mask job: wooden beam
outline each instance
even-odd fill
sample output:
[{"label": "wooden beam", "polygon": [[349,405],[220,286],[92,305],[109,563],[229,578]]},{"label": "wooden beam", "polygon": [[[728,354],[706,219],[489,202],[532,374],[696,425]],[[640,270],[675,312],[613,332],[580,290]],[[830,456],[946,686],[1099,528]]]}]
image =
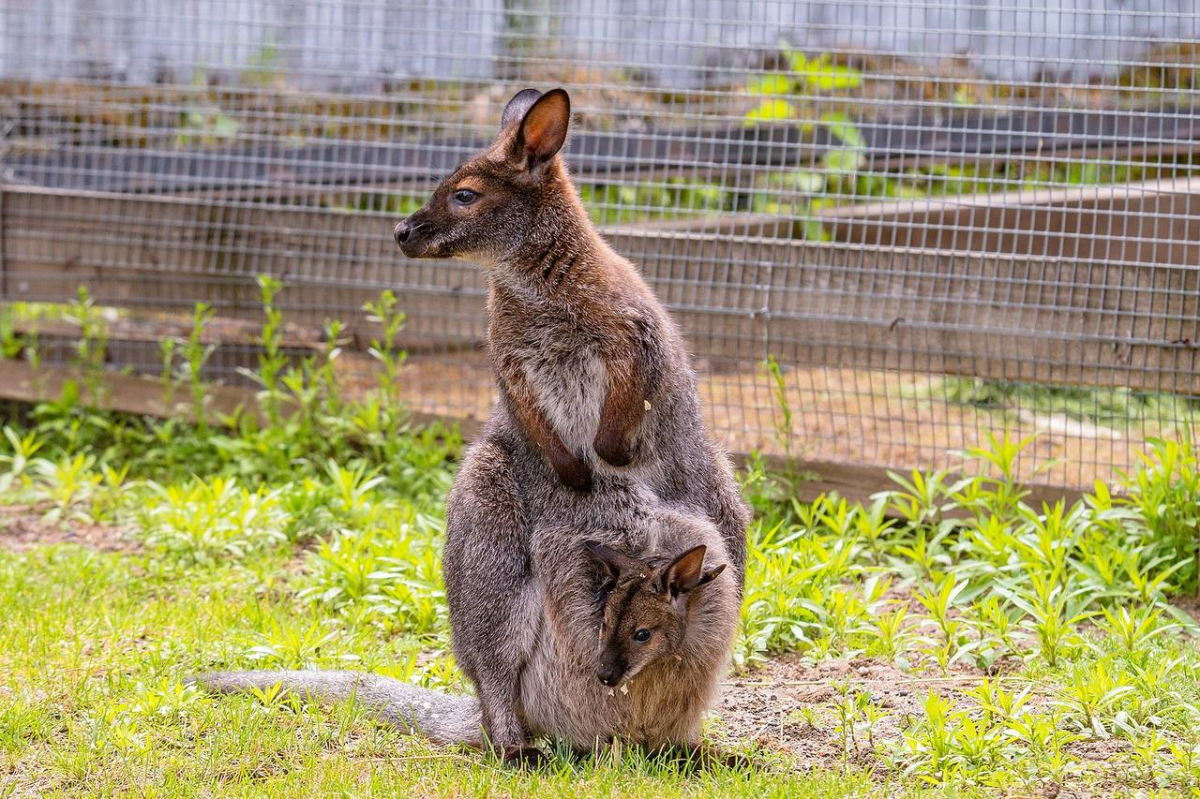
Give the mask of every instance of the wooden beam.
[{"label": "wooden beam", "polygon": [[1121,264],[1200,266],[1200,178],[1178,178],[1099,186],[1031,188],[1007,193],[879,202],[844,206],[821,213],[820,219],[837,240],[878,247],[1004,254],[1091,262],[1104,261]]},{"label": "wooden beam", "polygon": [[[835,493],[851,501],[868,503],[875,494],[896,490],[898,485],[888,474],[895,472],[907,477],[908,470],[858,464],[799,459],[789,462],[781,456],[766,456],[766,461],[776,470],[793,472],[802,476],[796,487],[796,498],[803,502],[812,502],[824,495]],[[1076,489],[1042,484],[1031,484],[1026,486],[1028,493],[1024,500],[1031,508],[1040,509],[1043,505],[1062,501],[1069,506],[1083,497],[1083,492]],[[734,457],[742,467],[749,461],[750,455],[740,453]],[[948,483],[954,483],[962,474],[953,471],[948,477]],[[951,517],[964,514],[950,513]],[[1114,493],[1119,493],[1114,485]]]},{"label": "wooden beam", "polygon": [[[180,388],[169,398],[162,382],[143,377],[107,372],[91,377],[76,368],[46,365],[35,368],[23,361],[0,359],[0,395],[5,399],[28,403],[49,402],[60,400],[68,384],[72,383],[79,388],[81,403],[87,406],[133,415],[163,418],[182,418],[194,420],[199,418],[186,388]],[[207,422],[216,425],[243,409],[258,414],[254,391],[250,389],[216,385],[207,392],[208,401],[202,411]]]},{"label": "wooden beam", "polygon": [[[91,143],[8,157],[7,164],[19,182],[64,189],[165,194],[291,188],[352,186],[361,187],[427,181],[430,173],[447,173],[488,143],[488,138],[438,135],[420,126],[406,126],[413,138],[393,135],[389,141],[320,140],[295,146],[280,139],[190,150],[171,147],[115,147]],[[856,120],[868,166],[874,171],[906,169],[934,163],[1105,158],[1116,162],[1191,156],[1200,142],[1200,117],[1192,104],[1165,107],[1080,109],[1014,108],[1003,112],[991,107],[945,108],[936,123],[915,115],[906,119],[866,117]],[[613,131],[581,130],[568,141],[568,155],[573,171],[586,179],[639,176],[647,169],[668,170],[675,176],[709,170],[734,172],[749,168],[788,168],[812,163],[843,143],[824,126],[785,122],[746,126],[742,121],[718,117],[687,128]],[[71,97],[65,109],[73,119],[78,101]]]},{"label": "wooden beam", "polygon": [[352,325],[364,319],[362,306],[386,288],[394,288],[409,319],[398,344],[411,349],[458,347],[483,340],[484,275],[476,266],[463,263],[406,260],[397,251],[391,235],[393,221],[387,215],[316,208],[271,208],[254,205],[222,205],[199,199],[67,192],[23,187],[8,192],[4,257],[9,267],[9,300],[65,301],[83,284],[97,303],[143,309],[190,309],[196,301],[206,302],[228,317],[259,320],[262,312],[256,278],[265,273],[283,279],[288,286],[278,299],[290,322],[319,329],[327,318],[340,318]]},{"label": "wooden beam", "polygon": [[[1129,242],[1177,242],[1158,259],[1146,247],[1084,253],[1082,231],[1073,251],[1006,252],[902,246],[895,240],[812,242],[788,238],[776,219],[738,217],[608,231],[615,248],[638,262],[660,297],[673,310],[698,357],[753,361],[772,354],[784,362],[965,375],[1004,380],[1097,386],[1200,395],[1200,274],[1195,243],[1180,243],[1178,230],[1140,233],[1137,224],[1158,225],[1159,215],[1127,212],[1128,202],[1107,216]],[[393,287],[409,317],[399,346],[433,351],[474,345],[483,339],[485,277],[480,267],[460,262],[406,260],[393,248],[388,215],[308,208],[211,205],[201,199],[76,193],[19,187],[6,190],[4,252],[10,299],[63,301],[85,284],[98,303],[137,307],[187,307],[201,299],[231,316],[259,318],[257,274],[281,276],[289,286],[279,300],[293,323],[318,327],[327,316],[360,321],[362,303]],[[1141,194],[1141,201],[1180,211],[1191,195],[1181,191]],[[1172,212],[1164,218],[1194,226],[1190,216]],[[1003,234],[1014,246],[1025,239],[1019,229]],[[1067,219],[1072,213],[1060,204],[1051,211]],[[1131,194],[1113,191],[1113,203]]]},{"label": "wooden beam", "polygon": [[[23,361],[0,359],[0,399],[29,403],[52,402],[60,400],[68,383],[72,383],[80,390],[79,401],[86,406],[130,415],[195,420],[199,417],[187,387],[179,387],[169,395],[162,381],[139,376],[106,371],[90,376],[76,367],[41,365],[35,368]],[[209,425],[222,426],[239,414],[251,413],[260,424],[267,424],[267,415],[258,403],[258,389],[217,384],[208,386],[204,406],[201,411]],[[415,412],[409,415],[418,426],[439,423],[457,425],[466,437],[476,436],[483,425],[478,421],[454,419],[433,414]],[[286,406],[281,411],[286,418],[293,410]]]},{"label": "wooden beam", "polygon": [[[196,419],[196,409],[185,388],[178,390],[168,399],[162,382],[143,377],[104,372],[90,380],[76,368],[44,365],[34,369],[26,362],[0,359],[0,399],[34,403],[59,400],[68,382],[73,382],[80,388],[80,402],[88,406],[126,414],[159,418]],[[885,467],[799,459],[786,464],[781,457],[769,457],[767,461],[777,468],[786,468],[807,476],[797,485],[797,498],[808,503],[821,495],[834,492],[852,501],[867,502],[873,494],[896,488]],[[250,413],[262,424],[266,424],[266,413],[259,407],[256,389],[217,385],[209,387],[203,413],[210,424],[220,426],[239,413]],[[1033,507],[1059,500],[1074,502],[1082,495],[1077,490],[1054,486],[1032,485],[1027,500]],[[457,425],[468,442],[482,430],[482,422],[414,412],[411,419],[419,425],[438,424]],[[736,457],[743,465],[750,455],[740,452]],[[94,394],[89,386],[98,386]]]},{"label": "wooden beam", "polygon": [[713,231],[639,230],[610,237],[617,249],[634,259],[681,322],[693,351],[702,356],[745,359],[774,355],[782,362],[965,375],[1002,380],[1095,386],[1121,386],[1150,391],[1200,395],[1200,269],[1189,263],[1144,263],[985,252],[952,252],[851,242],[822,243]]}]

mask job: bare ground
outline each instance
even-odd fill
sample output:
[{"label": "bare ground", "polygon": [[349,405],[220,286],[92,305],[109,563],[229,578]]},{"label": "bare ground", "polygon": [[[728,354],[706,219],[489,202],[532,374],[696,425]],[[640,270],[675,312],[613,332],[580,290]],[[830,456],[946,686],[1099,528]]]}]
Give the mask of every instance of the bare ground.
[{"label": "bare ground", "polygon": [[[731,741],[751,742],[764,749],[789,755],[799,767],[828,766],[847,757],[854,762],[868,760],[872,741],[858,733],[845,749],[833,706],[842,698],[838,687],[845,686],[852,692],[864,692],[888,712],[873,735],[876,741],[899,739],[906,724],[922,714],[921,706],[930,691],[949,696],[976,685],[981,675],[976,672],[965,672],[946,677],[907,673],[892,665],[873,660],[836,660],[807,665],[791,657],[768,662],[744,676],[731,678],[724,686],[716,714],[720,721],[718,735]],[[814,725],[800,713],[801,709],[809,709]]]},{"label": "bare ground", "polygon": [[48,508],[22,505],[18,506],[0,506],[0,548],[21,551],[37,546],[60,544],[76,544],[105,552],[135,552],[141,547],[130,535],[129,531],[119,527],[73,521],[68,524],[45,520],[45,513]]},{"label": "bare ground", "polygon": [[[1132,423],[1116,428],[1079,421],[1063,415],[984,409],[938,399],[940,376],[828,367],[795,367],[784,372],[787,402],[793,413],[790,435],[792,455],[809,460],[887,466],[902,470],[913,468],[965,468],[961,450],[984,443],[988,431],[1001,435],[1007,427],[1017,439],[1037,435],[1017,465],[1020,478],[1053,485],[1088,487],[1097,479],[1111,483],[1135,465],[1148,437],[1162,432],[1151,419],[1141,426]],[[780,440],[782,416],[771,377],[762,367],[703,362],[697,364],[700,390],[712,431],[730,451],[786,454]],[[462,352],[410,358],[401,377],[404,396],[414,411],[482,422],[491,410],[493,378],[483,352]],[[375,384],[373,362],[345,356],[340,361],[341,376],[351,390]]]}]

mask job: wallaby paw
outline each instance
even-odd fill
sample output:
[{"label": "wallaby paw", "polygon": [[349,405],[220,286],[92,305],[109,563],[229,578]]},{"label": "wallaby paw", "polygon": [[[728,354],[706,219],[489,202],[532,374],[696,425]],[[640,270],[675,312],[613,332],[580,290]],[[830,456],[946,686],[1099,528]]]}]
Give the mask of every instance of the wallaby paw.
[{"label": "wallaby paw", "polygon": [[628,466],[633,460],[636,454],[636,448],[616,436],[609,435],[602,431],[596,437],[593,443],[593,447],[597,455],[608,464],[617,468]]},{"label": "wallaby paw", "polygon": [[593,477],[590,467],[581,459],[572,456],[568,459],[563,459],[553,462],[553,467],[558,477],[563,484],[576,491],[583,492],[590,491],[592,487]]},{"label": "wallaby paw", "polygon": [[552,760],[543,750],[537,747],[528,745],[503,747],[500,753],[501,759],[505,766],[525,771],[534,771],[544,769]]}]

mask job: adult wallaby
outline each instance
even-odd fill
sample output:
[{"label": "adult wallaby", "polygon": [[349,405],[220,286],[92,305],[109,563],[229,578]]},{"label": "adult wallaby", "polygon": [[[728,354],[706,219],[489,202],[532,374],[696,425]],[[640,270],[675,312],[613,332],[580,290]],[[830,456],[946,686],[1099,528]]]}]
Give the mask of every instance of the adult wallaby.
[{"label": "adult wallaby", "polygon": [[509,100],[495,142],[444,180],[424,207],[396,226],[395,237],[406,256],[417,258],[469,258],[489,267],[489,348],[499,388],[499,401],[477,441],[468,449],[448,502],[445,574],[456,658],[477,689],[485,732],[495,745],[520,748],[527,736],[517,709],[535,602],[530,604],[532,531],[573,501],[570,494],[588,497],[587,508],[610,501],[637,509],[630,496],[644,487],[658,500],[702,515],[719,529],[734,587],[741,593],[749,512],[739,495],[729,462],[705,432],[693,371],[678,330],[634,266],[612,250],[591,224],[560,156],[571,120],[567,92],[525,89]]},{"label": "adult wallaby", "polygon": [[[699,742],[701,716],[709,706],[727,664],[738,616],[738,590],[725,574],[727,559],[721,537],[708,522],[669,511],[652,514],[648,522],[627,530],[547,528],[538,537],[550,546],[537,548],[535,589],[528,598],[541,611],[531,614],[517,709],[527,738],[546,736],[581,750],[590,750],[617,737],[652,750],[671,748],[693,749]],[[210,690],[230,692],[279,687],[325,701],[355,699],[381,720],[443,742],[486,746],[478,700],[449,696],[380,676],[346,671],[250,671],[203,674],[194,680]],[[618,549],[631,540],[643,545],[631,553]],[[507,758],[527,753],[526,749],[504,751]]]}]

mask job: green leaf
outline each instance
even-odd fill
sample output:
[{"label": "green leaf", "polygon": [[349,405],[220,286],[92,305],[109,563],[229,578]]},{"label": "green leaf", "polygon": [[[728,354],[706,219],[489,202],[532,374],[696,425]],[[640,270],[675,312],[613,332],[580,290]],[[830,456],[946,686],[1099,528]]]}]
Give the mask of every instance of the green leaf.
[{"label": "green leaf", "polygon": [[214,135],[227,138],[235,136],[239,130],[239,123],[233,118],[224,114],[218,114],[213,125],[213,131]]},{"label": "green leaf", "polygon": [[847,147],[865,149],[866,145],[865,139],[859,129],[847,115],[839,112],[830,112],[821,116],[820,122],[827,127],[830,133],[844,143]]},{"label": "green leaf", "polygon": [[801,223],[800,227],[803,238],[810,241],[830,242],[834,239],[819,219],[811,218],[805,218]]},{"label": "green leaf", "polygon": [[776,96],[792,94],[794,90],[794,83],[790,76],[780,73],[770,73],[750,82],[745,89],[746,93],[752,96]]},{"label": "green leaf", "polygon": [[824,175],[818,172],[799,170],[791,173],[788,177],[788,181],[795,190],[802,193],[813,194],[817,194],[824,191],[826,179]]},{"label": "green leaf", "polygon": [[828,56],[823,56],[818,59],[809,60],[804,64],[803,69],[797,71],[807,86],[811,89],[822,91],[844,91],[856,88],[862,84],[864,76],[862,72],[853,68],[834,64],[830,60]]},{"label": "green leaf", "polygon": [[804,53],[798,50],[785,49],[784,53],[789,63],[790,68],[793,73],[802,74],[808,70],[809,65],[809,61]]},{"label": "green leaf", "polygon": [[789,103],[780,99],[765,102],[748,112],[745,117],[745,124],[752,125],[761,122],[785,120],[797,118],[798,114],[795,108]]},{"label": "green leaf", "polygon": [[865,163],[866,158],[865,153],[862,149],[853,147],[845,147],[831,150],[825,153],[823,160],[823,166],[830,173],[841,175],[849,175],[858,172]]}]

